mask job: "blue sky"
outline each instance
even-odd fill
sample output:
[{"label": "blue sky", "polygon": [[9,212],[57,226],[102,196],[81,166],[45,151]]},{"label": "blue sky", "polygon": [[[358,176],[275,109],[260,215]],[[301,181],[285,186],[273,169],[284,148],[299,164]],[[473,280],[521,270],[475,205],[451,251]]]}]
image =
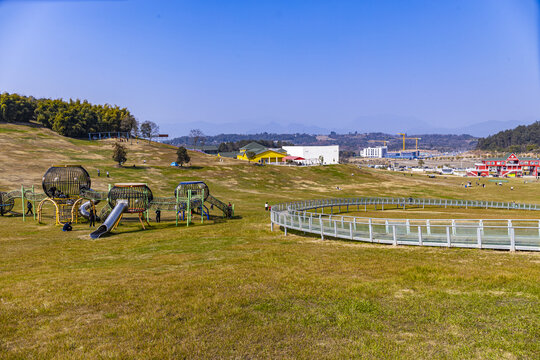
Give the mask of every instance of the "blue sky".
[{"label": "blue sky", "polygon": [[530,0],[384,1],[203,1],[0,1],[0,90],[42,97],[87,99],[96,103],[108,103],[128,107],[139,120],[154,120],[170,135],[184,134],[198,124],[214,130],[267,130],[268,124],[296,123],[306,127],[343,130],[371,131],[374,124],[393,133],[400,130],[399,125],[418,124],[435,128],[456,128],[486,121],[516,121],[527,123],[540,119],[539,2]]}]

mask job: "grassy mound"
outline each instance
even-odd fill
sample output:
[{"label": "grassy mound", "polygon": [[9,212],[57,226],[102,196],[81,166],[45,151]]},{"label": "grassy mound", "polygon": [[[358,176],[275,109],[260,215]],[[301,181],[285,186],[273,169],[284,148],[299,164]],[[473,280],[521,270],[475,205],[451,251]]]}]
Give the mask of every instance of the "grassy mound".
[{"label": "grassy mound", "polygon": [[[336,241],[271,232],[264,204],[297,199],[366,195],[493,199],[538,202],[539,183],[513,179],[508,185],[462,188],[463,178],[430,178],[356,168],[348,165],[306,168],[260,167],[236,160],[218,161],[215,157],[190,152],[193,167],[178,170],[167,165],[175,159],[175,148],[143,142],[128,145],[128,162],[125,168],[114,168],[111,143],[66,139],[47,130],[0,124],[0,143],[5,144],[0,157],[0,190],[17,189],[21,183],[38,186],[46,169],[53,164],[81,164],[90,172],[95,190],[107,190],[107,182],[146,182],[157,196],[170,196],[178,181],[205,180],[212,194],[226,202],[231,201],[242,218],[175,227],[172,213],[161,214],[164,221],[142,232],[136,220],[124,220],[112,236],[91,242],[87,224],[77,224],[72,233],[64,233],[50,222],[43,225],[16,217],[0,217],[0,358],[93,358],[97,357],[144,358],[399,358],[535,358],[540,350],[540,254],[412,247],[396,247]],[[96,176],[97,169],[110,172],[110,178]],[[490,215],[475,209],[474,217]]]}]

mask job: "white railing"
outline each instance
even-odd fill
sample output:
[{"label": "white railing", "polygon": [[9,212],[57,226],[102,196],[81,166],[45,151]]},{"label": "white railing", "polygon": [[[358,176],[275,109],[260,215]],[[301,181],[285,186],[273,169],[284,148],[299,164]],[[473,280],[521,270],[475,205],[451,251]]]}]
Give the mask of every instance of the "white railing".
[{"label": "white railing", "polygon": [[540,220],[534,219],[408,219],[359,217],[342,215],[338,213],[356,210],[367,210],[367,206],[382,210],[392,205],[398,208],[417,207],[452,207],[500,209],[540,210],[540,204],[519,204],[512,202],[500,202],[440,199],[394,198],[360,197],[362,198],[342,198],[299,201],[274,205],[271,208],[271,226],[277,225],[283,228],[286,235],[289,229],[320,235],[322,239],[328,237],[395,245],[418,245],[494,249],[540,251]]}]

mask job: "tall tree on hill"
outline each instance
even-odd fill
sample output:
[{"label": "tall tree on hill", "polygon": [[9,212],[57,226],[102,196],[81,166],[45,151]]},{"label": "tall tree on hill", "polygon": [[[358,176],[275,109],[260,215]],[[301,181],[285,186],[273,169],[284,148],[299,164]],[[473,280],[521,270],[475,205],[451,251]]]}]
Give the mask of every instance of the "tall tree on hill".
[{"label": "tall tree on hill", "polygon": [[159,134],[159,126],[155,123],[151,121],[145,121],[141,124],[140,129],[141,134],[144,138],[148,139],[149,143],[153,140],[151,139],[155,137]]},{"label": "tall tree on hill", "polygon": [[135,136],[138,131],[138,123],[134,116],[130,114],[125,114],[122,119],[120,125],[120,127],[121,131],[126,132],[131,136]]},{"label": "tall tree on hill", "polygon": [[182,167],[184,163],[185,164],[189,163],[191,159],[185,147],[182,146],[177,149],[177,163]]},{"label": "tall tree on hill", "polygon": [[118,163],[119,167],[120,166],[127,161],[127,151],[125,146],[118,142],[113,143],[113,155],[112,157],[114,161]]},{"label": "tall tree on hill", "polygon": [[190,132],[190,137],[192,138],[192,142],[194,146],[197,146],[197,143],[205,136],[203,132],[199,129],[192,129]]},{"label": "tall tree on hill", "polygon": [[249,162],[251,162],[251,160],[252,160],[256,157],[256,153],[253,151],[247,151],[246,154],[246,156]]},{"label": "tall tree on hill", "polygon": [[0,122],[19,123],[27,123],[34,119],[34,112],[37,104],[34,98],[21,96],[17,94],[2,93],[0,96]]}]

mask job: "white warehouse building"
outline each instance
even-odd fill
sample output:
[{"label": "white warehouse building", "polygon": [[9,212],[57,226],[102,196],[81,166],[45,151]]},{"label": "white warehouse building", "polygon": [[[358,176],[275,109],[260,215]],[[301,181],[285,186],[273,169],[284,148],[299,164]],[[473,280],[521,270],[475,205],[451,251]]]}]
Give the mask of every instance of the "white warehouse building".
[{"label": "white warehouse building", "polygon": [[387,147],[385,146],[381,146],[379,147],[371,147],[365,148],[361,150],[360,155],[361,157],[374,158],[383,158],[387,157],[387,152],[388,154]]},{"label": "white warehouse building", "polygon": [[339,163],[339,145],[331,145],[329,146],[283,146],[282,148],[291,156],[295,156],[303,158],[307,162],[315,164],[320,162],[320,158],[322,155],[322,163],[326,165]]}]

